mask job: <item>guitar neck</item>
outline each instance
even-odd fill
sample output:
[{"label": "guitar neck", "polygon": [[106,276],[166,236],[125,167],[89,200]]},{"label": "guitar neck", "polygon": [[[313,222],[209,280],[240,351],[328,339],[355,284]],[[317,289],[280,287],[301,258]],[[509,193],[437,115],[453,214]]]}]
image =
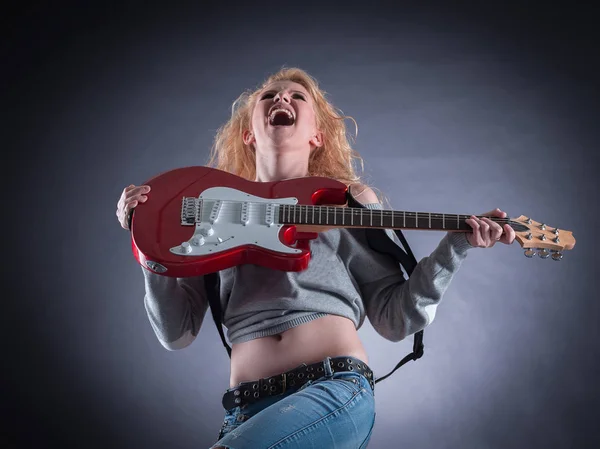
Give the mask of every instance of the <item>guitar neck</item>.
[{"label": "guitar neck", "polygon": [[[300,225],[329,228],[376,228],[426,230],[449,231],[465,232],[473,230],[466,222],[472,215],[400,211],[345,207],[302,205],[280,205],[279,214],[279,222],[283,224]],[[513,227],[521,227],[521,223],[513,222],[506,218],[486,217],[501,224],[509,224]]]}]

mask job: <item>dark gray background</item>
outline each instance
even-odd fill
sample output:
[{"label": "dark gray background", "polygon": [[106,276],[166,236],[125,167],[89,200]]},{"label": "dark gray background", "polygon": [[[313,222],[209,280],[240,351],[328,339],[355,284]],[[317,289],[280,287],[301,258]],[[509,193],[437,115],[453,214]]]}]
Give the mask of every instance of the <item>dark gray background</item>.
[{"label": "dark gray background", "polygon": [[[30,3],[4,14],[5,137],[4,167],[7,309],[2,313],[5,359],[2,433],[11,447],[85,447],[204,448],[213,443],[222,421],[221,394],[228,385],[228,358],[209,315],[195,343],[184,351],[168,352],[156,340],[143,309],[143,276],[131,253],[128,233],[119,227],[114,212],[122,189],[168,169],[205,163],[215,130],[226,120],[235,97],[284,65],[299,66],[317,77],[335,105],[356,119],[360,127],[356,147],[366,159],[366,181],[387,193],[395,209],[455,213],[481,213],[499,206],[512,216],[525,215],[575,233],[578,243],[561,262],[525,258],[519,245],[472,250],[446,294],[435,321],[425,330],[425,355],[377,385],[377,424],[369,447],[464,448],[597,447],[600,441],[596,417],[599,399],[597,258],[598,120],[597,50],[593,45],[595,18],[590,10],[531,4],[527,7],[423,6],[329,6],[324,2],[228,4],[158,8],[127,2],[100,7]],[[376,375],[384,375],[412,348],[412,337],[400,343],[386,342],[366,323],[360,331]],[[418,259],[435,249],[442,233],[406,232]]]}]

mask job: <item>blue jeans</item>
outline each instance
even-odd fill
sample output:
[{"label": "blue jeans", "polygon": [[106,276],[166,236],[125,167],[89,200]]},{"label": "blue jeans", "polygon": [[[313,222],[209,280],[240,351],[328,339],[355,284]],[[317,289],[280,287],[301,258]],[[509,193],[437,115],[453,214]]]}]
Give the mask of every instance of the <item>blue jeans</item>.
[{"label": "blue jeans", "polygon": [[375,419],[374,393],[368,381],[363,375],[350,371],[333,373],[328,358],[323,361],[324,373],[323,377],[310,381],[298,388],[291,388],[281,395],[264,398],[254,403],[239,406],[227,411],[218,440],[213,447],[223,446],[229,449],[343,449],[365,449],[370,439]]}]

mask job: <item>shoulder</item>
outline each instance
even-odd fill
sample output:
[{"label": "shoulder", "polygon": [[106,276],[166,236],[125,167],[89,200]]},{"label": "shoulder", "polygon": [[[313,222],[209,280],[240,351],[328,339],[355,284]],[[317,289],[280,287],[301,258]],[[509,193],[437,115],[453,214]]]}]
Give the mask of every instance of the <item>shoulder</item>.
[{"label": "shoulder", "polygon": [[361,183],[354,183],[349,186],[350,191],[353,197],[362,204],[380,203],[380,200],[375,193],[372,188]]}]

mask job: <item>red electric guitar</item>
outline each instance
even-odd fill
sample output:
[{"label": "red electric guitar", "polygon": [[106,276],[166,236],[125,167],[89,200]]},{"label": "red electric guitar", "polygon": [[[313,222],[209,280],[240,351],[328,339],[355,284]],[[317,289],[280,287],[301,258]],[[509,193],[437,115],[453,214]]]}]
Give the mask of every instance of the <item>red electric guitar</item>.
[{"label": "red electric guitar", "polygon": [[[317,237],[318,233],[335,228],[371,228],[410,229],[467,232],[473,230],[465,221],[469,215],[379,210],[347,207],[347,185],[335,180],[321,177],[310,177],[263,183],[249,181],[235,175],[208,167],[197,166],[172,170],[152,178],[144,184],[152,186],[148,201],[136,206],[130,226],[133,252],[138,262],[155,273],[171,277],[187,277],[203,275],[244,264],[253,264],[284,271],[301,271],[307,267],[310,259],[309,241]],[[516,240],[524,248],[526,257],[532,257],[537,249],[540,257],[561,260],[563,250],[571,250],[576,243],[571,232],[548,227],[523,216],[516,219],[492,219],[501,224],[508,223],[516,232]]]}]

